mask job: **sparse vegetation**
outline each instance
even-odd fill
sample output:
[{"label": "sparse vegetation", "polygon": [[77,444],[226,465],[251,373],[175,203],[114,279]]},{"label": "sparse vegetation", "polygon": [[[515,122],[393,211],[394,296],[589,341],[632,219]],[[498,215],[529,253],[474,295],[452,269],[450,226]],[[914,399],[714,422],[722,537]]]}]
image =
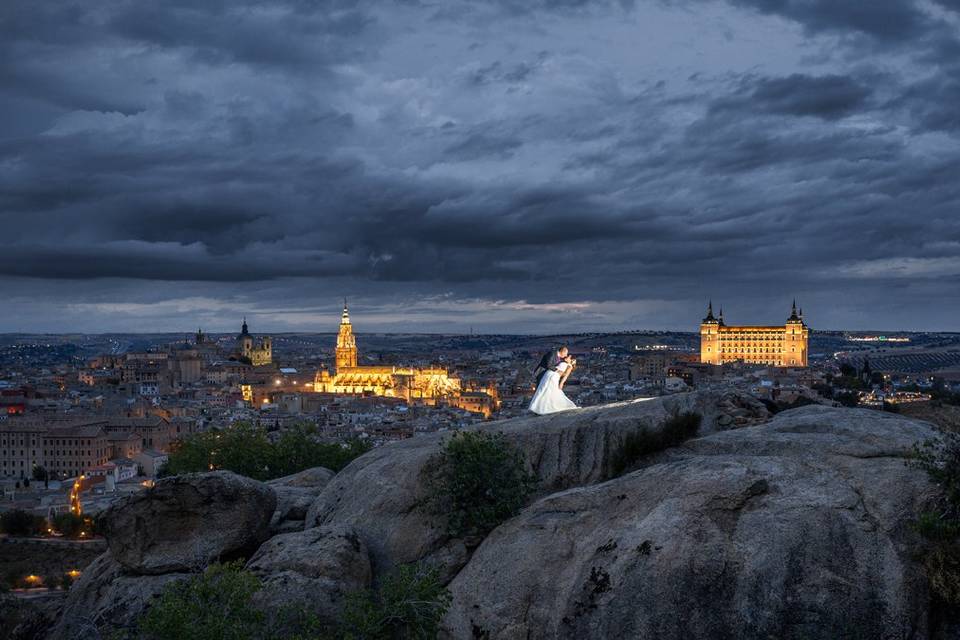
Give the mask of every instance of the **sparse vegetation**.
[{"label": "sparse vegetation", "polygon": [[301,425],[285,430],[272,442],[265,429],[244,423],[238,423],[229,429],[192,434],[180,441],[176,446],[163,470],[162,476],[219,469],[223,469],[260,480],[266,480],[284,476],[312,467],[325,467],[337,472],[370,448],[370,444],[355,439],[342,443],[320,442],[314,425]]},{"label": "sparse vegetation", "polygon": [[14,509],[0,513],[0,532],[5,533],[11,536],[29,536],[38,535],[45,532],[46,528],[46,520],[41,516],[35,515],[19,509]]},{"label": "sparse vegetation", "polygon": [[505,520],[519,512],[535,488],[536,478],[526,470],[526,460],[523,452],[508,442],[502,434],[479,431],[456,432],[445,443],[440,453],[423,471],[428,474],[429,506],[434,513],[445,517],[448,534],[455,537],[482,537]]},{"label": "sparse vegetation", "polygon": [[53,529],[65,537],[77,537],[84,528],[85,522],[83,517],[70,512],[64,512],[53,516],[51,523]]},{"label": "sparse vegetation", "polygon": [[253,596],[262,586],[258,577],[244,569],[241,562],[211,565],[204,573],[166,586],[157,601],[140,619],[136,627],[120,637],[153,640],[430,640],[437,638],[440,621],[450,604],[450,592],[440,583],[437,570],[414,566],[402,566],[384,577],[378,589],[366,589],[348,594],[341,620],[331,627],[322,625],[308,608],[276,612],[271,617],[253,606]]},{"label": "sparse vegetation", "polygon": [[952,605],[960,604],[960,433],[945,433],[940,440],[914,446],[913,464],[924,470],[941,491],[940,501],[933,510],[921,513],[914,525],[917,531],[932,543],[931,549],[926,552],[923,562],[931,589],[941,600]]},{"label": "sparse vegetation", "polygon": [[378,590],[366,590],[349,594],[340,625],[335,637],[339,640],[431,640],[437,637],[441,620],[451,602],[450,592],[440,583],[437,570],[404,564],[384,578]]},{"label": "sparse vegetation", "polygon": [[241,562],[211,565],[204,573],[183,581],[167,585],[156,602],[141,619],[139,626],[140,636],[148,640],[245,640],[265,637],[266,625],[264,614],[251,606],[252,595],[261,588],[259,578],[244,569]]},{"label": "sparse vegetation", "polygon": [[645,456],[676,446],[693,437],[698,433],[702,418],[701,414],[694,412],[682,412],[671,416],[658,430],[653,430],[643,427],[625,436],[619,449],[611,458],[610,469],[611,477],[616,477],[633,468],[639,460]]}]

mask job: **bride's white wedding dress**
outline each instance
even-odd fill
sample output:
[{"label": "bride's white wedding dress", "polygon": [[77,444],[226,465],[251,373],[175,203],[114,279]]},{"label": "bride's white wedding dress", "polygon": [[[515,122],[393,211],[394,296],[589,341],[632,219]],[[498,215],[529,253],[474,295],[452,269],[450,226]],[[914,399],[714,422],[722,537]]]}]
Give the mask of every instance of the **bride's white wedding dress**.
[{"label": "bride's white wedding dress", "polygon": [[529,408],[532,412],[542,415],[576,408],[576,404],[567,397],[559,385],[560,378],[570,365],[565,362],[561,362],[555,371],[549,370],[543,375],[530,404]]}]

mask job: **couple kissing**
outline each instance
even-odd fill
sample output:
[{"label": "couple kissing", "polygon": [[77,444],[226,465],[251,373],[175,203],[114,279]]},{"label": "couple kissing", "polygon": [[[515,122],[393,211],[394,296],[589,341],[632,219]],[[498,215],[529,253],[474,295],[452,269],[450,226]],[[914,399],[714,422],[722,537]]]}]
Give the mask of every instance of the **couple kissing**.
[{"label": "couple kissing", "polygon": [[532,412],[542,415],[576,408],[576,404],[567,397],[563,391],[563,386],[575,367],[576,361],[569,353],[567,345],[561,345],[557,349],[544,354],[535,370],[537,387],[529,407]]}]

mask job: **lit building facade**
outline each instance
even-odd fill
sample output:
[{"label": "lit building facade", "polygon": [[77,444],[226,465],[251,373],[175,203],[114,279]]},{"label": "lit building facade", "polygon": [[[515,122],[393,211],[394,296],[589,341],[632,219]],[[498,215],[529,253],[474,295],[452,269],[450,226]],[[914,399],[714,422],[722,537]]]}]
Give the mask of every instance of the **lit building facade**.
[{"label": "lit building facade", "polygon": [[93,467],[106,463],[111,453],[111,447],[104,430],[100,424],[89,424],[52,428],[42,423],[27,421],[22,422],[12,420],[0,426],[0,477],[32,478],[34,466],[44,468],[52,478],[74,477]]},{"label": "lit building facade", "polygon": [[333,374],[324,369],[317,373],[314,382],[314,391],[337,394],[372,395],[401,398],[409,402],[420,402],[426,404],[435,404],[441,399],[454,398],[459,396],[461,388],[460,380],[449,375],[445,368],[418,368],[391,366],[363,366],[358,364],[358,351],[346,302],[342,313],[335,351],[335,370]]},{"label": "lit building facade", "polygon": [[272,343],[271,338],[267,336],[257,339],[249,333],[248,326],[244,317],[240,335],[237,338],[237,351],[239,355],[249,359],[252,366],[260,366],[272,364]]},{"label": "lit building facade", "polygon": [[713,316],[712,301],[708,306],[708,311],[700,326],[701,348],[700,362],[717,365],[732,362],[741,362],[780,367],[806,367],[808,363],[808,349],[809,327],[804,323],[802,309],[798,312],[795,301],[791,313],[784,325],[769,326],[747,325],[725,325],[722,308],[718,317]]}]

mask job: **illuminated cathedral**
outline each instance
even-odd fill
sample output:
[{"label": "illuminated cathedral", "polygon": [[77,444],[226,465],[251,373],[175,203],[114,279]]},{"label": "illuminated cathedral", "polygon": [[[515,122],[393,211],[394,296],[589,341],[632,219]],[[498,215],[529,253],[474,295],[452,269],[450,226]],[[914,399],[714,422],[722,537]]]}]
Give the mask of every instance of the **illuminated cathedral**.
[{"label": "illuminated cathedral", "polygon": [[416,368],[392,366],[366,366],[358,364],[358,351],[347,306],[345,301],[335,350],[335,370],[333,374],[324,369],[317,373],[314,383],[314,391],[323,393],[382,396],[400,398],[410,402],[437,404],[442,398],[455,407],[461,394],[461,379],[449,375],[445,368]]}]

